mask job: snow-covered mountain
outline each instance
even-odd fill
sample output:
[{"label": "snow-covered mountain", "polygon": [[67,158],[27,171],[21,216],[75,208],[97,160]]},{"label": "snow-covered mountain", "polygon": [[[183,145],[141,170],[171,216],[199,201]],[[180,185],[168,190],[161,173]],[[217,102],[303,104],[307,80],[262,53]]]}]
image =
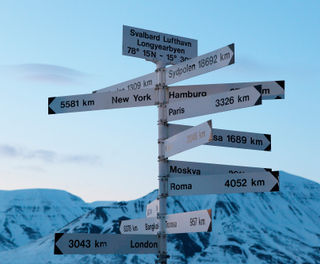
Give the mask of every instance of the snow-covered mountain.
[{"label": "snow-covered mountain", "polygon": [[51,233],[92,209],[91,207],[78,197],[64,191],[45,189],[27,189],[29,190],[6,191],[0,191],[0,251],[11,249],[27,244]]},{"label": "snow-covered mountain", "polygon": [[[280,192],[266,193],[258,193],[172,197],[168,198],[168,213],[174,213],[207,209],[212,209],[213,219],[213,231],[209,233],[195,233],[172,235],[168,235],[168,251],[170,255],[169,263],[251,263],[320,264],[320,184],[308,180],[281,172],[280,177]],[[0,264],[52,264],[91,263],[95,264],[110,263],[154,263],[155,255],[53,255],[54,242],[54,231],[52,233],[24,246],[0,252]],[[131,218],[145,218],[145,209],[147,204],[156,198],[157,192],[155,191],[139,199],[126,202],[115,202],[103,207],[98,207],[86,212],[66,225],[62,224],[60,229],[55,232],[66,232],[119,233],[119,220]],[[48,218],[41,214],[41,218],[35,221],[40,228]],[[86,204],[78,202],[83,211],[87,210]],[[14,227],[9,226],[6,232],[10,233]],[[2,226],[0,232],[4,234],[4,227]],[[4,242],[0,241],[3,249]],[[20,225],[17,220],[16,226]],[[66,194],[66,199],[70,199]],[[49,196],[45,196],[47,201]]]}]

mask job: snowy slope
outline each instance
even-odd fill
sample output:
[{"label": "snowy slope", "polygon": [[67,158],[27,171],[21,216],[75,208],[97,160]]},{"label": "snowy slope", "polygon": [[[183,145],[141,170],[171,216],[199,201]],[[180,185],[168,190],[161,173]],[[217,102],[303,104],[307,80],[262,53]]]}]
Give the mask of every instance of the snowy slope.
[{"label": "snowy slope", "polygon": [[27,189],[29,190],[5,191],[0,191],[0,251],[18,247],[27,244],[53,232],[62,227],[71,221],[87,212],[91,209],[87,204],[78,197],[64,191],[45,189]]},{"label": "snowy slope", "polygon": [[[168,198],[168,213],[199,210],[212,208],[213,214],[213,231],[209,233],[199,233],[172,235],[168,236],[168,250],[171,257],[167,263],[271,263],[320,264],[320,185],[311,181],[281,172],[280,177],[280,192],[276,193],[213,195],[174,197]],[[58,256],[53,254],[53,234],[38,240],[28,245],[0,253],[0,264],[7,264],[43,264],[100,263],[154,263],[154,255],[66,255]],[[98,207],[80,217],[57,232],[70,232],[117,233],[119,228],[119,220],[130,218],[141,218],[145,216],[145,205],[156,198],[157,192],[152,192],[146,196],[129,202],[114,203],[106,207]]]}]

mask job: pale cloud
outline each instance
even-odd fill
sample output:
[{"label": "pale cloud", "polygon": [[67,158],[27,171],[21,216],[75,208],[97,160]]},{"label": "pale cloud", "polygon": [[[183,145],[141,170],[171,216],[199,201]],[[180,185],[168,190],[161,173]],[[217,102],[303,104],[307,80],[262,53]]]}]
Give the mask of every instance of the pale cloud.
[{"label": "pale cloud", "polygon": [[65,84],[78,84],[84,82],[90,75],[77,70],[61,66],[48,64],[34,64],[26,64],[10,65],[0,66],[0,73],[7,75],[11,75],[16,78],[20,80],[31,82],[45,83],[58,84],[58,85]]},{"label": "pale cloud", "polygon": [[15,147],[8,145],[0,145],[0,155],[6,156],[9,157],[17,157],[19,155],[17,149]]},{"label": "pale cloud", "polygon": [[84,164],[99,164],[101,161],[100,157],[95,155],[67,154],[59,154],[55,152],[50,150],[40,149],[32,150],[25,148],[17,147],[10,145],[4,144],[0,144],[0,156],[8,158],[18,158],[28,160],[39,160],[43,162],[50,163],[61,163]]}]

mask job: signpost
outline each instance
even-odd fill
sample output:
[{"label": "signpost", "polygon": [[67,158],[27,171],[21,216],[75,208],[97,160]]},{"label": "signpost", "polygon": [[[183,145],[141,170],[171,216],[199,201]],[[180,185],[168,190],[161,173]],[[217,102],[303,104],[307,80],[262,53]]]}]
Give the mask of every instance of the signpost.
[{"label": "signpost", "polygon": [[234,44],[230,44],[230,45],[208,53],[194,58],[173,66],[166,68],[166,84],[168,85],[187,79],[209,72],[213,71],[218,69],[229,65],[234,64]]},{"label": "signpost", "polygon": [[[229,147],[248,149],[266,151],[271,151],[271,134],[265,134],[246,132],[235,131],[231,130],[217,129],[213,128],[212,130],[213,136],[213,140],[206,145],[216,146]],[[169,137],[181,132],[192,127],[192,126],[181,125],[173,124],[169,124],[168,133]]]},{"label": "signpost", "polygon": [[212,175],[213,178],[215,175],[230,174],[230,175],[237,174],[250,173],[254,172],[255,173],[260,172],[271,171],[271,169],[255,167],[242,166],[232,165],[217,164],[205,163],[190,162],[173,160],[168,160],[169,172],[169,176],[172,175],[176,176],[181,175],[181,176]]},{"label": "signpost", "polygon": [[55,239],[54,254],[60,255],[65,254],[156,254],[158,250],[158,240],[156,235],[132,235],[124,236],[117,234],[104,234],[70,233],[55,233]]},{"label": "signpost", "polygon": [[153,31],[123,25],[123,45],[122,54],[124,55],[142,58],[152,61],[157,62],[161,61],[165,64],[174,64],[182,62],[188,60],[197,56],[197,40]]},{"label": "signpost", "polygon": [[216,194],[237,193],[260,192],[266,192],[279,191],[279,172],[275,171],[260,171],[262,172],[246,173],[229,175],[227,174],[211,176],[213,175],[189,176],[170,176],[168,180],[168,196],[187,195]]},{"label": "signpost", "polygon": [[[167,264],[167,234],[195,232],[209,232],[212,228],[211,210],[206,210],[167,215],[167,196],[230,193],[267,192],[279,190],[279,172],[261,168],[232,165],[213,164],[168,160],[170,156],[203,144],[267,151],[271,151],[271,135],[218,129],[212,129],[212,122],[208,121],[194,127],[167,123],[171,121],[258,105],[262,104],[262,99],[284,99],[284,81],[233,83],[167,87],[169,85],[233,64],[235,60],[234,43],[227,46],[197,57],[197,40],[162,33],[123,25],[123,54],[141,58],[154,62],[157,66],[156,71],[121,83],[97,90],[90,94],[54,97],[48,98],[48,114],[52,114],[156,105],[158,106],[158,163],[159,187],[157,200],[147,205],[146,218],[121,221],[120,232],[127,235],[114,234],[56,233],[55,238],[54,254],[158,254],[157,263]],[[169,63],[174,65],[165,68]]]},{"label": "signpost", "polygon": [[[207,210],[203,210],[183,213],[171,214],[167,215],[166,220],[166,230],[167,234],[187,233],[196,232],[211,232],[212,228],[212,222],[211,209]],[[121,221],[120,228],[120,234],[156,234],[159,230],[159,220],[155,217],[149,217],[141,219],[134,219]]]},{"label": "signpost", "polygon": [[211,120],[194,127],[188,129],[169,138],[164,141],[165,154],[164,154],[166,158],[173,155],[184,151],[212,141],[212,124]]},{"label": "signpost", "polygon": [[201,98],[195,98],[192,100],[177,101],[172,103],[168,103],[167,109],[168,121],[172,121],[203,115],[226,111],[259,105],[262,103],[261,96],[261,87],[255,86],[249,86],[249,87],[227,92],[212,95]]},{"label": "signpost", "polygon": [[254,86],[261,85],[261,90],[262,100],[275,99],[284,99],[285,94],[285,81],[269,81],[265,82],[253,82],[233,83],[217,84],[197,85],[177,86],[173,86],[169,87],[167,94],[168,99],[170,103],[177,101],[209,96],[213,94],[221,93],[240,89],[245,88],[250,86]]},{"label": "signpost", "polygon": [[145,90],[115,92],[96,94],[85,94],[68,96],[56,97],[52,97],[48,98],[48,113],[51,114],[88,111],[107,109],[120,108],[134,107],[143,106],[155,105],[157,100],[157,95],[155,90]]}]

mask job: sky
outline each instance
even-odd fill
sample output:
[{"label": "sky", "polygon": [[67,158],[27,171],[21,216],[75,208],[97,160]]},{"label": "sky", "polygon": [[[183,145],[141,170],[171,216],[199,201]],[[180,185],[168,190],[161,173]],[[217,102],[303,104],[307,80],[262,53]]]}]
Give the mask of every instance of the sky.
[{"label": "sky", "polygon": [[62,189],[79,196],[87,202],[102,200],[129,200],[138,198],[158,188],[157,106],[153,106],[84,112],[55,115],[48,115],[48,97],[84,94],[153,72],[156,67],[154,63],[138,58],[122,55],[122,26],[126,25],[194,39],[198,39],[198,55],[202,55],[235,42],[235,64],[180,82],[175,85],[189,85],[240,82],[286,80],[285,100],[266,100],[259,106],[181,120],[174,123],[188,125],[197,125],[211,119],[214,128],[272,134],[272,152],[219,147],[201,146],[176,155],[172,159],[187,161],[262,167],[285,171],[320,183],[320,176],[318,172],[320,140],[319,104],[320,92],[319,50],[320,36],[320,2],[315,0],[251,1],[101,1],[58,0],[54,1],[30,0],[15,1],[3,0],[0,4],[0,92],[0,190],[10,190],[32,188]]}]

